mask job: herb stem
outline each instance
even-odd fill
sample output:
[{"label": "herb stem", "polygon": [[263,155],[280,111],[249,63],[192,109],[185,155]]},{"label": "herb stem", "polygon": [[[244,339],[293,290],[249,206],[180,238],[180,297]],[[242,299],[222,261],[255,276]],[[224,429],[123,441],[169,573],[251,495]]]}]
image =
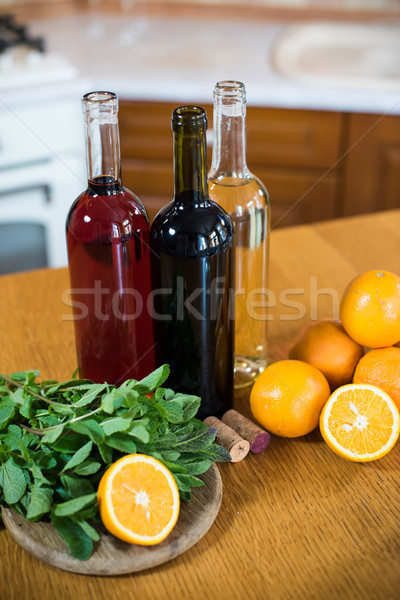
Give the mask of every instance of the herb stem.
[{"label": "herb stem", "polygon": [[18,426],[24,429],[30,433],[36,435],[43,436],[46,430],[47,429],[42,429],[44,430],[30,428],[23,424],[19,423],[17,423]]},{"label": "herb stem", "polygon": [[17,423],[20,427],[35,435],[44,436],[48,431],[56,429],[60,427],[63,427],[76,422],[82,420],[99,412],[102,410],[100,406],[99,408],[78,417],[75,417],[70,420],[63,423],[60,423],[56,425],[41,429],[34,429],[30,428],[23,424]]},{"label": "herb stem", "polygon": [[58,405],[63,403],[58,403],[50,400],[41,395],[38,394],[34,392],[28,387],[26,387],[18,382],[10,378],[3,374],[0,374],[0,378],[5,380],[6,381],[10,384],[14,385],[19,388],[24,390],[25,388],[29,393],[29,394],[35,397],[48,403],[49,404],[54,404]]}]

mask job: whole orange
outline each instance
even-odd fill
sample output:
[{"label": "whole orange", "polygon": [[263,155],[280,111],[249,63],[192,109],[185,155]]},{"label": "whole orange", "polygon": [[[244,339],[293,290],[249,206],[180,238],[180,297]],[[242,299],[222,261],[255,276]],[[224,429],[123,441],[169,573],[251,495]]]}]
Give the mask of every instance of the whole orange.
[{"label": "whole orange", "polygon": [[380,388],[389,394],[400,410],[400,348],[396,347],[388,347],[390,348],[375,349],[368,352],[359,362],[356,368],[353,379],[354,383],[366,383],[374,385]]},{"label": "whole orange", "polygon": [[321,411],[330,394],[329,385],[325,377],[318,369],[304,362],[295,360],[283,360],[272,364],[263,371],[256,381],[252,389],[250,399],[250,405],[253,416],[265,429],[274,434],[285,437],[296,437],[305,435],[313,430],[318,424]]},{"label": "whole orange", "polygon": [[394,345],[400,341],[400,276],[387,271],[368,271],[357,277],[350,283],[343,296],[340,308],[340,318],[347,333],[358,343],[371,348],[380,348]]},{"label": "whole orange", "polygon": [[356,365],[364,353],[363,347],[352,339],[346,332],[342,324],[332,319],[325,319],[310,324],[304,328],[295,344],[289,352],[289,358],[304,361],[319,369],[326,377],[332,391],[343,385],[351,382]]}]

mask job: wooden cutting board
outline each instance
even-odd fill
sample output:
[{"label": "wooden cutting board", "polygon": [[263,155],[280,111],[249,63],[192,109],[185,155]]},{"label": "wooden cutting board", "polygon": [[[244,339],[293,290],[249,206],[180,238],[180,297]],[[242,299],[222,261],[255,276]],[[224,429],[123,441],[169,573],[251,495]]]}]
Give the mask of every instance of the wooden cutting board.
[{"label": "wooden cutting board", "polygon": [[222,498],[222,481],[218,468],[215,464],[201,477],[206,485],[193,489],[190,502],[182,502],[178,521],[168,538],[156,546],[141,546],[128,544],[109,534],[103,533],[99,542],[95,544],[95,549],[89,560],[81,561],[70,556],[65,542],[51,524],[41,522],[33,523],[26,520],[13,509],[2,508],[3,522],[15,541],[32,555],[46,563],[64,570],[87,575],[120,575],[139,571],[159,565],[172,559],[181,554],[199,541],[212,525],[218,513]]}]

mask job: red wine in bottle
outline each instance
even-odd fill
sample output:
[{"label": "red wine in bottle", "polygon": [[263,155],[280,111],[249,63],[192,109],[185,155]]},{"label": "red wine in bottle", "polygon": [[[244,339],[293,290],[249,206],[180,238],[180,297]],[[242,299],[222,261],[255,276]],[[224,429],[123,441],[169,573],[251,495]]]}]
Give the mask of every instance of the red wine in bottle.
[{"label": "red wine in bottle", "polygon": [[141,379],[155,368],[153,323],[147,307],[147,300],[151,292],[149,234],[149,224],[146,212],[140,200],[131,192],[122,186],[120,174],[120,157],[117,113],[118,101],[116,95],[109,92],[94,92],[83,96],[83,107],[86,123],[89,179],[87,190],[76,199],[68,214],[66,234],[78,364],[81,376],[99,382],[118,384],[129,378]]},{"label": "red wine in bottle", "polygon": [[152,224],[150,236],[156,305],[158,363],[168,362],[171,366],[171,374],[167,384],[177,391],[201,396],[201,404],[198,417],[203,418],[210,415],[220,416],[232,406],[233,394],[234,327],[234,265],[232,247],[233,232],[232,223],[227,213],[208,198],[206,146],[205,136],[207,120],[204,109],[197,107],[180,107],[173,112],[175,191],[174,201],[160,211]]}]

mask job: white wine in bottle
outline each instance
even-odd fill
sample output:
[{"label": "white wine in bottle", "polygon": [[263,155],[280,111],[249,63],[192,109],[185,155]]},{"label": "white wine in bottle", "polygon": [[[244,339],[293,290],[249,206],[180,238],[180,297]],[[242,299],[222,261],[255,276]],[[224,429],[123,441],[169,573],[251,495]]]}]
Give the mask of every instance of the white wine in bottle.
[{"label": "white wine in bottle", "polygon": [[267,365],[267,328],[268,272],[270,220],[270,208],[268,192],[263,183],[251,173],[246,164],[246,97],[244,84],[234,81],[223,81],[216,84],[214,91],[214,138],[211,170],[209,174],[209,196],[216,202],[230,215],[234,225],[234,241],[236,257],[236,299],[235,322],[235,387],[243,387],[252,383]]}]

